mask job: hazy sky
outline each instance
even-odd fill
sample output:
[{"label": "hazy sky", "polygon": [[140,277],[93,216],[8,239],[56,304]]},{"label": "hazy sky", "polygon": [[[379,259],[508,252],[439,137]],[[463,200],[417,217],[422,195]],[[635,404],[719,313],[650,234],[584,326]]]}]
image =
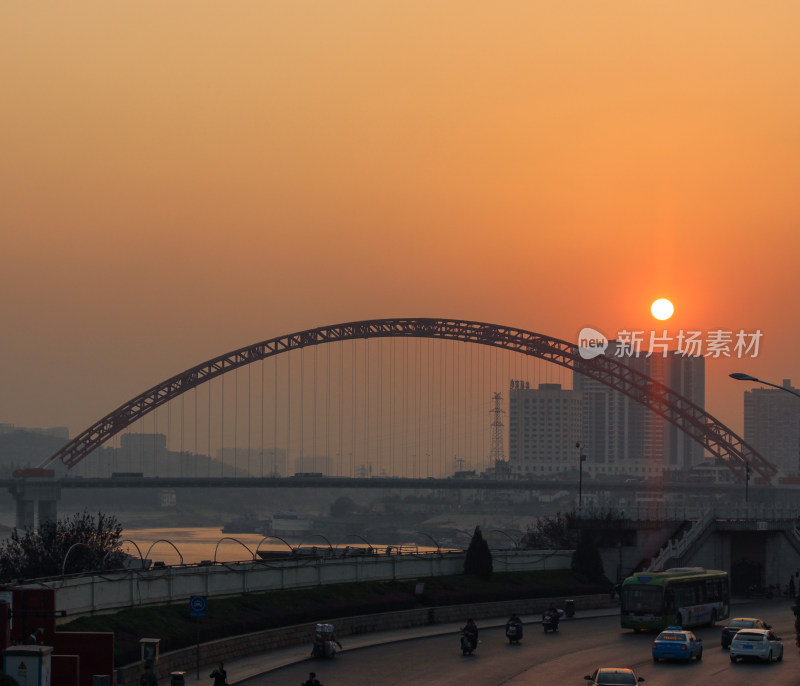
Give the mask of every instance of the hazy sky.
[{"label": "hazy sky", "polygon": [[0,9],[0,149],[1,303],[0,421],[25,426],[68,425],[73,434],[152,384],[222,352],[306,328],[372,317],[423,316],[466,318],[525,328],[573,341],[585,325],[607,332],[654,326],[648,306],[657,297],[670,297],[677,306],[671,329],[764,331],[758,359],[708,360],[708,410],[740,429],[744,384],[727,379],[729,371],[747,371],[777,382],[788,376],[800,383],[797,308],[800,201],[800,53],[797,49],[800,2],[776,1],[438,2],[145,2],[3,3]]}]

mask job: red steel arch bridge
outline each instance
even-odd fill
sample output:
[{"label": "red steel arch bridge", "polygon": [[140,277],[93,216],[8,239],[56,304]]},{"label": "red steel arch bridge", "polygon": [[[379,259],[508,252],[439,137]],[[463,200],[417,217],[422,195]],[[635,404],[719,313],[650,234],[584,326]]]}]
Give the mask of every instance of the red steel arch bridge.
[{"label": "red steel arch bridge", "polygon": [[762,483],[771,483],[779,470],[731,430],[695,403],[616,358],[603,355],[587,360],[581,357],[575,344],[531,331],[488,323],[442,318],[391,318],[369,320],[325,326],[277,337],[229,352],[187,369],[139,394],[92,424],[42,463],[42,468],[59,461],[71,469],[105,443],[169,402],[235,370],[291,352],[340,342],[379,339],[426,339],[469,343],[520,354],[583,374],[631,398],[679,428],[716,458],[720,458],[736,476],[745,481],[753,470]]}]

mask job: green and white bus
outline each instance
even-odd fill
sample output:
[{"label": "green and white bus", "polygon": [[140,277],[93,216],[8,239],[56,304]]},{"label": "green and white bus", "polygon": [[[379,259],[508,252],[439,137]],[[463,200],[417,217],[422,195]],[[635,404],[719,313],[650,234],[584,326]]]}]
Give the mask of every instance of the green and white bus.
[{"label": "green and white bus", "polygon": [[714,623],[728,618],[730,609],[730,586],[727,572],[696,567],[692,568],[674,568],[658,572],[638,572],[624,581],[621,588],[621,627],[637,630],[661,630],[669,626],[689,627]]}]

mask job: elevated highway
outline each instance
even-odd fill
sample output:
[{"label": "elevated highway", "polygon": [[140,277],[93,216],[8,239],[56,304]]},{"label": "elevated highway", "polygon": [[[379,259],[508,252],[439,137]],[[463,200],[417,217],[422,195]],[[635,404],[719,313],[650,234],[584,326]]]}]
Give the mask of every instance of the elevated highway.
[{"label": "elevated highway", "polygon": [[[25,479],[26,482],[56,483],[63,489],[133,488],[292,488],[439,490],[530,491],[554,492],[564,490],[577,492],[577,479],[550,479],[546,480],[528,479],[501,480],[474,478],[428,478],[424,479],[392,477],[356,478],[344,477],[117,477],[99,478],[67,477],[60,479]],[[721,484],[695,483],[642,483],[632,484],[619,481],[588,481],[584,478],[582,486],[584,492],[643,493],[696,493],[743,494],[743,487],[741,483]],[[750,486],[751,492],[775,492],[776,488],[797,491],[800,485],[789,485],[777,487],[766,485]],[[0,480],[0,487],[9,489],[24,480],[5,478]]]}]

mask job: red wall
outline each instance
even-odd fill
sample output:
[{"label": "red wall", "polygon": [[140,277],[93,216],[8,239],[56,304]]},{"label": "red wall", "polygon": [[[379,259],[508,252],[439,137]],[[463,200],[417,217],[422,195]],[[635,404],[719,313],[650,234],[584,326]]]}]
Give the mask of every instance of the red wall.
[{"label": "red wall", "polygon": [[80,686],[80,658],[76,655],[51,655],[51,667],[52,671],[51,678],[51,682],[52,686]]},{"label": "red wall", "polygon": [[2,650],[9,646],[11,638],[10,636],[9,615],[9,605],[5,602],[0,602],[0,650]]},{"label": "red wall", "polygon": [[[114,634],[110,632],[56,632],[53,646],[55,655],[77,655],[80,659],[80,677],[78,686],[92,686],[92,675],[111,675],[113,684],[114,664]],[[54,682],[54,686],[60,686],[59,682]]]}]

